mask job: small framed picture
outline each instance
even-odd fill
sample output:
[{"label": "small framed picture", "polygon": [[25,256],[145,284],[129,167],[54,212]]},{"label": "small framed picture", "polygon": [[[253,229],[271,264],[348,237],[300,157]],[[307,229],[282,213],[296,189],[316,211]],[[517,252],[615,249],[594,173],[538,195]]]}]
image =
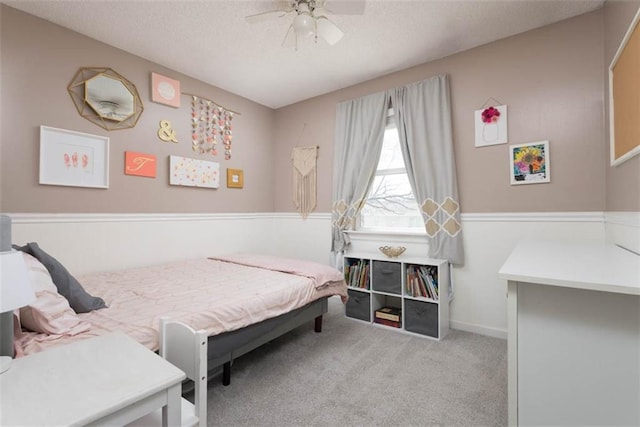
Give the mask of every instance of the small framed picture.
[{"label": "small framed picture", "polygon": [[105,137],[45,126],[40,126],[40,151],[39,184],[66,186],[101,188],[109,188],[109,138]]},{"label": "small framed picture", "polygon": [[151,154],[128,151],[125,151],[125,174],[129,175],[153,178],[156,178],[157,161],[156,156]]},{"label": "small framed picture", "polygon": [[180,106],[180,98],[181,94],[180,89],[180,82],[165,76],[151,72],[152,96],[152,101],[158,103],[164,104],[172,107],[179,108]]},{"label": "small framed picture", "polygon": [[170,163],[170,177],[169,181],[170,185],[212,188],[219,188],[220,176],[219,172],[220,166],[219,162],[214,162],[196,159],[170,155],[169,157]]},{"label": "small framed picture", "polygon": [[549,141],[541,141],[536,142],[509,146],[510,164],[511,185],[545,183],[550,182],[550,172]]},{"label": "small framed picture", "polygon": [[239,169],[235,169],[227,168],[227,188],[243,188],[243,170]]},{"label": "small framed picture", "polygon": [[496,106],[490,106],[481,110],[474,111],[475,146],[480,147],[500,144],[504,144],[508,142],[507,133],[507,105],[500,105]]}]

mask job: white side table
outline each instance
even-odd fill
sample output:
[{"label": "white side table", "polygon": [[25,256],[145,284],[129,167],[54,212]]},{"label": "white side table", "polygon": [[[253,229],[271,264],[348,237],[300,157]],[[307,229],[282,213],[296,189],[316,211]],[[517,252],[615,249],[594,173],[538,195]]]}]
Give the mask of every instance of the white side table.
[{"label": "white side table", "polygon": [[185,376],[182,371],[123,333],[117,332],[57,347],[14,360],[10,369],[0,376],[0,425],[6,426],[83,425],[123,425],[159,408],[163,407],[163,425],[179,425],[181,417],[181,383]]}]

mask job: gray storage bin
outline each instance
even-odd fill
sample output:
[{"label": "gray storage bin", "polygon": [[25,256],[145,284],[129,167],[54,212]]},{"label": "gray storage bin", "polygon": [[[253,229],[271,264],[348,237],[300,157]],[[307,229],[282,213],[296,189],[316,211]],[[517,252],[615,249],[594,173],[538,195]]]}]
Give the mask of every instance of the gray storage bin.
[{"label": "gray storage bin", "polygon": [[372,276],[372,289],[375,291],[391,293],[400,295],[402,291],[401,264],[397,262],[373,261]]},{"label": "gray storage bin", "polygon": [[348,294],[349,298],[346,305],[346,316],[366,321],[370,321],[370,294],[366,292],[361,292],[354,290],[349,289]]},{"label": "gray storage bin", "polygon": [[438,305],[439,304],[406,299],[405,302],[405,330],[436,338],[438,338],[438,332],[439,328],[438,321]]}]

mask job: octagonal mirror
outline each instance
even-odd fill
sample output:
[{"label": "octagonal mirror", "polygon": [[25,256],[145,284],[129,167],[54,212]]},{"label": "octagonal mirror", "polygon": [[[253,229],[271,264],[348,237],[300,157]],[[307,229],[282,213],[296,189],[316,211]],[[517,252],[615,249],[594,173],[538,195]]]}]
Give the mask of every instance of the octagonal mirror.
[{"label": "octagonal mirror", "polygon": [[118,79],[101,73],[85,82],[85,102],[100,116],[106,119],[121,122],[134,114],[135,97],[123,83]]},{"label": "octagonal mirror", "polygon": [[86,119],[108,130],[113,130],[130,128],[135,126],[143,110],[143,106],[135,86],[120,74],[109,68],[81,68],[74,77],[68,88],[71,97],[80,115]]}]

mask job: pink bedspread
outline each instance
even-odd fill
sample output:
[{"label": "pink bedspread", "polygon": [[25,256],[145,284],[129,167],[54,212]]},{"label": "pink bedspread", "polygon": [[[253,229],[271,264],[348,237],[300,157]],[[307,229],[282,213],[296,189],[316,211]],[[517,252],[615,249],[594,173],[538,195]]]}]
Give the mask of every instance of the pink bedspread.
[{"label": "pink bedspread", "polygon": [[[259,268],[216,259],[203,258],[169,263],[148,267],[80,276],[78,280],[90,294],[100,296],[106,301],[108,308],[77,315],[83,320],[91,324],[91,330],[74,336],[49,335],[27,332],[15,337],[18,356],[33,353],[61,343],[71,342],[117,330],[123,331],[153,351],[158,348],[158,324],[160,316],[167,316],[173,320],[185,322],[197,330],[204,329],[210,335],[238,329],[285,313],[303,306],[324,296],[339,295],[346,301],[347,289],[341,273],[336,271],[331,276],[330,271],[316,265],[308,265],[319,271],[303,271],[304,263],[293,266],[294,274],[281,272],[284,262],[273,269]],[[261,262],[268,260],[261,257]]]}]

